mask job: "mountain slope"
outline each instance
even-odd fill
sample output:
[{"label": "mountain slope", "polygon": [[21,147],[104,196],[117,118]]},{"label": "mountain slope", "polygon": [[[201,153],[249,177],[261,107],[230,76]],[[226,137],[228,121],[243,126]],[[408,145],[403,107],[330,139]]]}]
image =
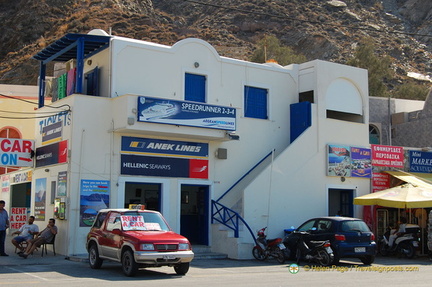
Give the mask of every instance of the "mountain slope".
[{"label": "mountain slope", "polygon": [[[344,63],[352,56],[357,44],[362,37],[373,37],[379,55],[389,54],[392,58],[398,81],[389,83],[390,87],[402,82],[408,72],[414,72],[426,75],[432,75],[432,1],[416,0],[351,0],[339,1],[301,0],[251,0],[247,1],[235,0],[122,0],[41,0],[37,1],[23,0],[0,0],[0,20],[3,32],[0,36],[0,84],[36,84],[38,72],[38,62],[29,58],[41,49],[67,33],[86,33],[95,28],[99,28],[116,35],[145,40],[170,45],[186,37],[196,37],[207,41],[214,46],[220,55],[246,60],[250,58],[256,42],[265,35],[272,34],[277,36],[282,43],[305,55],[309,60],[318,59]],[[394,33],[399,30],[405,33]]]}]

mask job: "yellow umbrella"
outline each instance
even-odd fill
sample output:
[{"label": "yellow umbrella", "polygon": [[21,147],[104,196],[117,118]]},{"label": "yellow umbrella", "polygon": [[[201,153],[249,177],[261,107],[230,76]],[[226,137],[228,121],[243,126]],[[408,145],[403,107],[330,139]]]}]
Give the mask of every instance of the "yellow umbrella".
[{"label": "yellow umbrella", "polygon": [[403,185],[384,190],[378,192],[365,195],[354,198],[354,204],[359,205],[377,205],[386,207],[401,208],[423,208],[432,207],[432,187],[419,186],[415,186],[408,183]]}]

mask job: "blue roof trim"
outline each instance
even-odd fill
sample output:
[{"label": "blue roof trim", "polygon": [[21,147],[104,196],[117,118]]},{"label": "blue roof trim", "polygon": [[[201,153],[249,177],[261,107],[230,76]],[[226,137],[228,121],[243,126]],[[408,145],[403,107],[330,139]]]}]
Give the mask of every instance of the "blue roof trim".
[{"label": "blue roof trim", "polygon": [[84,42],[84,59],[89,57],[94,54],[103,50],[108,47],[110,42],[111,36],[104,36],[84,34],[79,34],[69,33],[42,50],[31,58],[41,61],[45,64],[52,61],[65,62],[71,59],[77,59],[77,52],[78,42],[81,38]]}]

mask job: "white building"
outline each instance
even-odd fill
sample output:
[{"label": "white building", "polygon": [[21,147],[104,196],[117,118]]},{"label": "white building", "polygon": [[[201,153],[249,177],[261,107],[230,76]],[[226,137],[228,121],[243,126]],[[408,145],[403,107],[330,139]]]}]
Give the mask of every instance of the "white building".
[{"label": "white building", "polygon": [[[44,105],[46,66],[50,61],[67,62],[67,75],[56,85],[66,85],[66,95],[55,95],[59,100],[51,105],[58,107],[59,115],[39,121],[36,126],[36,162],[32,180],[32,210],[39,218],[41,227],[57,211],[59,232],[55,248],[60,254],[85,254],[85,239],[94,215],[99,208],[107,206],[114,208],[140,203],[161,211],[173,229],[189,238],[193,245],[209,245],[212,250],[227,253],[230,258],[252,258],[253,235],[240,219],[238,233],[218,222],[222,218],[233,218],[226,225],[236,224],[238,213],[252,232],[267,225],[269,237],[283,236],[283,230],[315,216],[335,215],[338,210],[355,217],[362,217],[360,206],[353,206],[352,198],[370,192],[370,179],[345,176],[327,176],[328,144],[369,148],[368,126],[369,120],[367,70],[318,60],[284,67],[273,63],[259,64],[222,57],[207,42],[197,39],[182,40],[171,47],[132,39],[110,36],[98,31],[87,35],[68,34],[33,57],[41,62],[40,114],[53,109]],[[2,193],[3,199],[14,195]]]}]

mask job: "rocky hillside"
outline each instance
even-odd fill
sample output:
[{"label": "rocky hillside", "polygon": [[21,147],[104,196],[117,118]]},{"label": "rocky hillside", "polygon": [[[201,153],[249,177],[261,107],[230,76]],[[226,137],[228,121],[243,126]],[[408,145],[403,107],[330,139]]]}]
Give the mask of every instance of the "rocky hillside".
[{"label": "rocky hillside", "polygon": [[1,25],[0,44],[0,84],[37,84],[38,62],[30,57],[66,33],[86,33],[95,28],[99,28],[116,35],[145,40],[170,45],[186,37],[196,37],[206,40],[216,48],[220,55],[248,60],[253,52],[256,42],[265,35],[273,34],[279,38],[282,43],[305,55],[309,60],[318,59],[344,63],[352,56],[356,46],[361,38],[370,37],[374,39],[379,54],[391,56],[397,77],[396,81],[389,83],[390,88],[403,82],[409,72],[432,76],[432,0],[347,0],[341,1],[311,0],[124,0],[0,0],[0,21]]}]

